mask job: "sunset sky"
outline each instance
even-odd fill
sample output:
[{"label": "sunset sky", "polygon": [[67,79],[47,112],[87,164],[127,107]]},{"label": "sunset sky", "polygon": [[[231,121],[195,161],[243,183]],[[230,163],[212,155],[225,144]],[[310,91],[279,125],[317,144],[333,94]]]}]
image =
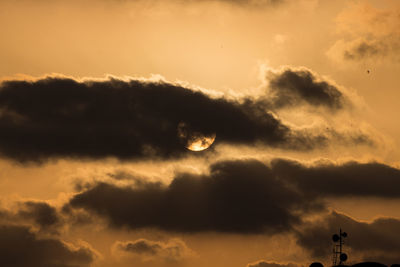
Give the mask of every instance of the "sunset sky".
[{"label": "sunset sky", "polygon": [[341,228],[348,233],[344,247],[350,265],[362,261],[376,261],[389,265],[400,262],[400,70],[400,1],[392,0],[81,0],[0,0],[0,266],[13,267],[172,267],[307,267],[315,261],[331,266],[333,244],[331,236]]}]

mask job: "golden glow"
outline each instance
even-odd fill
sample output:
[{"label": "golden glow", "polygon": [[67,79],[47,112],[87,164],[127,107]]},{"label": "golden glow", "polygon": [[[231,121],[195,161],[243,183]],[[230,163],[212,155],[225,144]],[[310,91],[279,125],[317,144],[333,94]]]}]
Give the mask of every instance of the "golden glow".
[{"label": "golden glow", "polygon": [[[388,0],[319,1],[315,0],[283,1],[245,0],[196,1],[164,0],[145,1],[95,0],[80,1],[72,0],[0,0],[0,59],[0,80],[7,78],[31,79],[55,73],[78,79],[89,77],[103,78],[108,74],[118,77],[138,77],[146,79],[159,74],[167,81],[222,95],[233,101],[247,97],[251,100],[265,94],[268,86],[265,69],[277,70],[283,66],[296,67],[303,66],[349,90],[349,97],[352,103],[360,103],[361,109],[353,107],[350,113],[338,112],[332,115],[318,110],[294,107],[274,113],[281,122],[297,130],[321,125],[315,136],[335,125],[344,132],[369,131],[369,126],[382,134],[378,138],[389,142],[375,147],[330,146],[309,152],[262,146],[224,143],[223,134],[218,131],[218,146],[211,147],[216,140],[216,130],[210,125],[200,125],[195,118],[183,113],[170,127],[176,127],[176,136],[172,136],[170,141],[173,146],[179,146],[182,157],[165,160],[120,160],[113,158],[90,160],[71,158],[34,165],[17,164],[0,156],[0,209],[17,202],[30,201],[47,201],[59,209],[77,194],[76,184],[91,185],[101,182],[140,188],[141,180],[168,185],[177,177],[175,173],[208,174],[210,165],[218,161],[242,159],[255,159],[267,163],[276,158],[292,159],[308,165],[321,159],[341,164],[348,161],[385,163],[400,168],[400,126],[396,115],[400,112],[399,105],[400,63],[398,53],[400,1]],[[186,233],[162,231],[155,228],[128,231],[116,227],[106,228],[107,222],[94,219],[91,223],[79,225],[61,214],[63,229],[56,233],[62,239],[72,243],[78,240],[92,244],[103,256],[92,266],[101,267],[129,267],[133,265],[141,267],[169,267],[174,264],[183,267],[221,266],[244,267],[259,260],[273,260],[283,263],[294,262],[307,267],[314,259],[305,252],[292,234],[270,234]],[[174,238],[182,239],[197,255],[183,262],[143,261],[141,257],[118,258],[109,247],[117,241],[137,240],[141,238],[164,241]],[[370,221],[380,216],[400,218],[400,199],[358,198],[331,197],[324,200],[328,209],[347,214],[356,220]],[[364,40],[375,40],[376,44],[383,44],[383,55],[359,61],[343,58],[343,51]],[[246,2],[263,2],[281,2],[277,5],[246,5]],[[119,180],[109,174],[126,173],[128,178]],[[216,151],[210,155],[205,150],[209,148]],[[55,228],[43,234],[52,235]],[[0,218],[1,224],[7,219]]]},{"label": "golden glow", "polygon": [[209,134],[205,134],[198,131],[193,130],[192,127],[184,122],[180,122],[178,125],[177,130],[177,134],[182,143],[184,144],[186,148],[192,151],[200,151],[204,150],[208,148],[212,145],[215,140],[216,136],[216,133]]},{"label": "golden glow", "polygon": [[201,138],[196,139],[186,146],[189,150],[196,151],[202,151],[208,148],[212,145],[215,140],[216,136],[216,134],[213,134],[213,135]]}]

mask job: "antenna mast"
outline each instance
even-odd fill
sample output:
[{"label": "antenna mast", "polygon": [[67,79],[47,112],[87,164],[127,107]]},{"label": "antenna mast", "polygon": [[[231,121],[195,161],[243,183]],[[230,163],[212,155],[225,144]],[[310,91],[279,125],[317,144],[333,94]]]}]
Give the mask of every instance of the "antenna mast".
[{"label": "antenna mast", "polygon": [[348,257],[346,253],[343,253],[344,238],[348,237],[346,232],[342,232],[342,230],[340,227],[339,234],[334,234],[332,237],[333,243],[334,241],[333,256],[333,266],[342,265],[346,261]]}]

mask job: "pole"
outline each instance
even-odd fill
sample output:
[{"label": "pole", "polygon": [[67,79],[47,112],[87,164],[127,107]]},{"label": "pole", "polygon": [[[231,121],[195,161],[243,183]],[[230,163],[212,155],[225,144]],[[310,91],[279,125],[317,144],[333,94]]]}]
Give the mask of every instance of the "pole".
[{"label": "pole", "polygon": [[339,265],[342,265],[342,261],[340,255],[341,257],[342,251],[342,231],[340,227],[339,242],[339,259],[340,259],[339,261]]}]

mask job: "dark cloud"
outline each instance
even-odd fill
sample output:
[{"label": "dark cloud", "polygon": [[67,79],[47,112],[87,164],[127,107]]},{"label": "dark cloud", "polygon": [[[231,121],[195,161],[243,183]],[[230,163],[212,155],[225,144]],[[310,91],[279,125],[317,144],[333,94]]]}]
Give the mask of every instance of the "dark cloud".
[{"label": "dark cloud", "polygon": [[247,264],[247,266],[245,267],[300,267],[300,265],[293,263],[282,264],[280,263],[272,262],[261,260],[256,262]]},{"label": "dark cloud", "polygon": [[117,254],[121,252],[123,256],[131,256],[138,257],[145,261],[154,261],[158,260],[169,261],[180,261],[193,255],[193,253],[186,245],[182,240],[178,239],[173,239],[167,242],[153,241],[145,239],[137,239],[139,240],[122,242],[118,241],[114,244],[114,250]]},{"label": "dark cloud", "polygon": [[[246,98],[233,100],[222,97],[212,97],[204,93],[176,84],[159,81],[130,80],[125,81],[112,78],[101,81],[90,80],[83,82],[61,77],[50,77],[34,81],[4,81],[0,87],[0,155],[22,162],[39,162],[53,158],[78,158],[99,159],[109,157],[115,157],[121,160],[156,158],[162,159],[179,157],[192,153],[184,146],[191,141],[178,136],[179,125],[185,125],[186,136],[196,138],[201,132],[205,136],[216,136],[216,143],[248,145],[259,145],[298,150],[308,150],[345,140],[352,144],[362,144],[371,145],[372,139],[364,134],[329,133],[290,129],[269,112],[269,98],[252,99]],[[335,87],[324,81],[318,82],[311,72],[287,70],[271,79],[271,87],[275,95],[273,99],[274,105],[294,105],[296,101],[304,101],[313,105],[325,105],[332,109],[340,109],[343,104],[343,96]]]},{"label": "dark cloud", "polygon": [[24,267],[28,266],[33,267],[78,267],[89,266],[95,259],[97,257],[94,251],[87,247],[77,247],[75,248],[57,239],[41,239],[35,234],[29,231],[28,227],[5,225],[0,225],[0,265],[10,267]]},{"label": "dark cloud", "polygon": [[364,163],[350,162],[340,165],[329,163],[323,163],[318,165],[308,166],[303,165],[298,162],[279,159],[272,161],[272,167],[275,174],[282,179],[286,180],[295,185],[303,192],[307,192],[316,196],[327,197],[325,196],[342,197],[347,197],[351,196],[364,197],[400,198],[400,195],[400,170],[384,164],[376,163]]},{"label": "dark cloud", "polygon": [[156,255],[161,248],[161,245],[158,243],[143,239],[142,239],[131,242],[121,243],[118,244],[118,248],[121,250],[135,254],[139,254]]},{"label": "dark cloud", "polygon": [[17,215],[24,219],[33,219],[34,222],[42,228],[50,227],[55,225],[59,223],[60,219],[57,212],[55,208],[46,203],[42,202],[35,202],[29,201],[22,204],[22,208],[18,211]]},{"label": "dark cloud", "polygon": [[223,232],[256,233],[265,232],[274,233],[289,231],[300,222],[303,215],[312,212],[323,210],[325,197],[347,197],[351,196],[364,197],[399,198],[400,173],[398,169],[383,164],[350,162],[339,165],[328,163],[323,163],[307,166],[298,162],[281,159],[276,159],[267,164],[254,160],[222,161],[210,166],[209,174],[198,175],[185,173],[177,175],[169,185],[149,182],[142,179],[130,187],[121,187],[108,183],[100,183],[86,187],[83,191],[75,195],[63,209],[73,211],[81,208],[107,219],[112,227],[140,228],[153,227],[169,231],[186,232],[213,231]]},{"label": "dark cloud", "polygon": [[351,250],[351,255],[358,255],[359,259],[349,258],[353,263],[355,260],[374,261],[378,261],[389,265],[400,261],[400,256],[398,252],[400,249],[400,220],[392,218],[379,218],[370,223],[357,221],[350,217],[336,212],[333,212],[321,220],[306,225],[303,230],[297,233],[298,244],[311,252],[312,256],[319,258],[327,258],[331,253],[333,245],[331,236],[339,231],[339,226],[349,234],[346,240],[346,247]]},{"label": "dark cloud", "polygon": [[310,71],[306,69],[301,69],[297,70],[291,69],[285,69],[284,71],[275,73],[276,72],[270,72],[268,77],[269,81],[269,95],[267,100],[273,108],[280,108],[290,106],[297,106],[303,104],[320,107],[326,107],[332,110],[338,110],[343,108],[347,102],[342,92],[334,85],[326,81],[320,80]]},{"label": "dark cloud", "polygon": [[191,130],[209,135],[216,133],[218,142],[249,144],[259,142],[276,147],[285,142],[290,130],[264,109],[255,103],[247,101],[246,104],[221,98],[212,98],[200,92],[196,92],[187,88],[163,82],[145,82],[137,80],[126,81],[116,80],[79,82],[72,79],[50,77],[32,82],[26,81],[4,81],[0,87],[0,151],[2,155],[19,161],[38,161],[53,157],[76,157],[101,158],[113,156],[122,159],[132,159],[140,157],[174,157],[188,152],[177,136],[178,123],[184,122]]},{"label": "dark cloud", "polygon": [[11,209],[4,209],[0,210],[0,223],[20,223],[26,224],[33,225],[39,229],[39,231],[56,233],[58,229],[63,223],[61,217],[56,208],[52,206],[45,202],[35,201],[27,201],[25,202],[19,202]]},{"label": "dark cloud", "polygon": [[169,186],[151,183],[137,187],[119,187],[111,184],[99,183],[89,189],[74,196],[67,207],[76,209],[83,208],[109,220],[111,226],[115,227],[142,228],[157,228],[170,231],[183,232],[215,231],[222,232],[255,233],[263,232],[274,233],[291,230],[293,225],[300,222],[300,214],[304,213],[321,210],[322,206],[319,202],[287,187],[275,177],[269,167],[255,160],[245,160],[241,161],[224,161],[211,165],[209,174],[205,175],[183,174],[177,175]]}]

